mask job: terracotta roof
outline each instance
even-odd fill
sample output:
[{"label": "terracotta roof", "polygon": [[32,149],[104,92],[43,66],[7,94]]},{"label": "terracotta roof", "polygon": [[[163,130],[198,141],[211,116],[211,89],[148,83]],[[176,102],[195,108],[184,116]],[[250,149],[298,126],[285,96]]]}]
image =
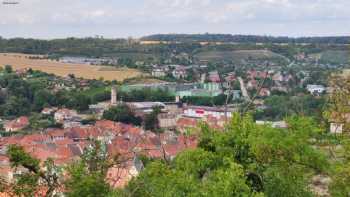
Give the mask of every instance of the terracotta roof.
[{"label": "terracotta roof", "polygon": [[24,116],[22,116],[17,119],[10,121],[4,124],[4,127],[7,131],[8,129],[11,130],[19,130],[24,128],[28,126],[29,125],[29,121],[28,117]]}]

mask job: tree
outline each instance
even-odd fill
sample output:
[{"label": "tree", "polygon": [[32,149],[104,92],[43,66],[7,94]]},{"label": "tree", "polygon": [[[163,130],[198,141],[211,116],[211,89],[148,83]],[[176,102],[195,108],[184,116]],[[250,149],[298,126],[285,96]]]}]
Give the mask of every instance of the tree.
[{"label": "tree", "polygon": [[27,153],[25,152],[23,148],[16,145],[10,145],[7,150],[7,154],[10,160],[11,166],[14,169],[21,167],[25,168],[27,170],[20,174],[15,177],[16,181],[13,185],[10,185],[11,189],[15,195],[20,196],[32,196],[39,191],[42,187],[47,188],[45,195],[47,197],[52,197],[59,193],[58,189],[60,188],[60,177],[61,169],[57,167],[54,163],[52,159],[48,159],[48,160],[44,162],[44,168],[40,168],[40,161],[32,157]]},{"label": "tree", "polygon": [[65,195],[69,197],[77,197],[84,196],[88,197],[103,196],[113,196],[117,195],[113,190],[106,180],[108,170],[112,167],[120,167],[120,165],[123,165],[124,159],[118,155],[109,155],[107,152],[106,145],[98,141],[93,141],[90,147],[86,148],[80,160],[67,167],[68,178],[64,183],[66,190]]},{"label": "tree", "polygon": [[5,69],[4,67],[5,73],[9,73],[8,74],[13,72],[12,66],[10,65],[5,65]]},{"label": "tree", "polygon": [[53,96],[49,91],[45,90],[40,90],[36,92],[35,91],[34,98],[34,103],[33,103],[35,111],[40,111],[45,107],[51,106],[52,103],[53,105]]},{"label": "tree", "polygon": [[144,126],[145,130],[158,131],[159,129],[158,115],[161,113],[161,108],[157,106],[155,107],[154,107],[152,112],[151,113],[146,115],[144,121]]},{"label": "tree", "polygon": [[101,143],[95,142],[93,147],[85,150],[81,160],[68,166],[67,170],[69,177],[65,182],[65,185],[67,190],[66,195],[69,197],[76,197],[85,196],[89,197],[100,196],[107,196],[108,193],[112,191],[105,179],[108,168],[108,161],[106,152],[104,151]]},{"label": "tree", "polygon": [[19,97],[15,97],[13,96],[8,99],[7,103],[3,106],[3,110],[1,110],[2,114],[5,116],[15,116],[28,115],[31,110],[29,101],[25,98]]},{"label": "tree", "polygon": [[103,118],[108,120],[125,123],[128,124],[141,125],[141,118],[135,116],[134,112],[125,104],[119,104],[118,106],[114,107],[111,108],[103,113]]},{"label": "tree", "polygon": [[316,135],[319,131],[312,119],[301,117],[292,117],[288,119],[290,127],[284,131],[267,126],[256,125],[249,116],[242,117],[238,114],[235,114],[229,125],[221,133],[210,129],[207,125],[203,125],[198,149],[185,151],[176,156],[176,158],[168,163],[161,161],[150,162],[137,178],[131,181],[125,191],[128,196],[265,196],[312,196],[308,186],[310,175],[327,171],[328,163],[324,155],[312,147],[309,139]]},{"label": "tree", "polygon": [[[330,191],[331,195],[337,197],[346,196],[350,196],[350,187],[349,183],[350,179],[350,139],[348,135],[344,135],[339,138],[337,137],[339,143],[329,143],[329,149],[335,164],[335,169],[332,175],[332,182],[330,186]],[[328,99],[328,104],[327,109],[324,114],[327,119],[331,122],[335,123],[339,125],[343,125],[343,133],[348,134],[350,126],[349,118],[350,110],[349,102],[350,96],[350,77],[333,76],[330,81],[330,85],[333,90]],[[336,150],[340,147],[342,151]],[[341,152],[341,154],[336,154],[336,152]]]}]

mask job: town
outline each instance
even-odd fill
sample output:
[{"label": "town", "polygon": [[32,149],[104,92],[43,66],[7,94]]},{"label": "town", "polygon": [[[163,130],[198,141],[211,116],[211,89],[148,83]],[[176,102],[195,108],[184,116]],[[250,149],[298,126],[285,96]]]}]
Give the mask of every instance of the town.
[{"label": "town", "polygon": [[[38,160],[40,169],[47,170],[47,162],[51,160],[57,169],[68,169],[78,162],[84,161],[94,151],[102,151],[103,161],[112,161],[113,165],[108,166],[102,173],[103,179],[109,187],[121,191],[133,184],[147,171],[147,165],[161,161],[169,165],[188,152],[207,149],[216,152],[210,145],[218,142],[227,143],[214,148],[225,154],[231,144],[225,140],[226,130],[249,127],[273,130],[277,136],[284,132],[294,131],[295,124],[303,124],[302,118],[293,123],[294,118],[310,117],[318,125],[324,124],[323,133],[318,136],[310,135],[305,143],[311,140],[324,143],[346,133],[348,121],[345,111],[338,114],[333,110],[329,113],[324,111],[328,101],[338,90],[331,82],[331,78],[336,75],[345,75],[350,65],[348,59],[338,62],[328,58],[333,54],[343,54],[344,46],[335,45],[316,55],[313,51],[319,48],[309,45],[296,45],[290,46],[304,51],[288,55],[271,51],[278,49],[285,50],[283,45],[277,44],[263,48],[257,44],[250,50],[233,50],[230,60],[224,59],[228,52],[225,47],[223,52],[211,51],[210,47],[223,47],[224,44],[201,43],[198,47],[210,51],[197,54],[183,51],[172,51],[163,61],[145,59],[137,60],[127,57],[90,57],[56,54],[24,56],[17,55],[21,61],[52,61],[75,65],[107,66],[112,69],[123,68],[140,70],[143,74],[122,81],[99,78],[90,79],[76,76],[72,74],[49,73],[29,67],[25,68],[17,68],[15,63],[3,65],[0,71],[0,175],[2,182],[10,185],[17,182],[20,175],[36,173],[22,164],[14,167],[14,157],[8,154],[15,151]],[[323,174],[312,177],[312,190],[320,195],[328,192],[324,185],[328,184],[329,177]],[[71,177],[63,171],[54,183],[58,185]],[[38,189],[49,195],[52,185],[48,183]],[[141,48],[153,44],[143,41],[133,41],[134,45]],[[53,194],[62,195],[66,191],[60,187],[56,187]],[[222,138],[212,138],[207,137],[209,130]],[[227,43],[227,47],[251,47]],[[171,49],[173,43],[161,43]],[[54,170],[52,176],[58,176],[60,170]],[[38,194],[38,190],[32,190],[28,194]],[[221,160],[218,165],[227,165]],[[303,125],[298,129],[310,127]],[[311,129],[302,133],[312,132]],[[258,144],[263,150],[264,145]],[[48,178],[43,178],[44,183]],[[236,133],[234,138],[240,135]],[[319,146],[314,142],[313,146]],[[246,137],[243,141],[251,138]]]}]

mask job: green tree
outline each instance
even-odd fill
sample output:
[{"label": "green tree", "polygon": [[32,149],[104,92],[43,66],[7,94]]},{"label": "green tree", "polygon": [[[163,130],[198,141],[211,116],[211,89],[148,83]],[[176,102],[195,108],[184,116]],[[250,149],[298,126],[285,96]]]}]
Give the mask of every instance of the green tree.
[{"label": "green tree", "polygon": [[41,168],[39,160],[34,158],[25,152],[23,148],[16,145],[10,145],[7,150],[7,154],[10,160],[11,166],[15,171],[18,168],[22,168],[27,169],[23,172],[15,176],[15,183],[10,186],[12,190],[16,196],[35,196],[34,194],[38,192],[42,187],[46,187],[45,197],[52,197],[59,193],[58,189],[61,185],[60,180],[61,169],[57,167],[54,163],[52,159],[46,160],[43,164],[43,168]]},{"label": "green tree", "polygon": [[326,172],[328,165],[326,157],[320,152],[313,148],[310,139],[320,131],[312,119],[300,117],[292,117],[288,119],[290,127],[285,131],[267,126],[256,125],[249,116],[242,117],[235,114],[230,124],[221,132],[210,129],[207,125],[203,125],[198,149],[185,151],[177,155],[175,159],[169,162],[156,161],[148,164],[143,172],[136,179],[132,180],[124,192],[131,196],[265,196],[279,196],[296,197],[312,196],[308,186],[311,175],[317,173]]},{"label": "green tree", "polygon": [[5,73],[12,73],[13,71],[12,66],[10,65],[5,65],[5,69],[4,67]]},{"label": "green tree", "polygon": [[161,108],[157,106],[158,107],[154,107],[152,112],[151,113],[146,115],[144,121],[144,126],[145,130],[158,131],[159,129],[158,115],[161,113]]},{"label": "green tree", "polygon": [[30,106],[30,102],[25,98],[21,97],[15,97],[13,96],[8,99],[8,100],[1,111],[4,116],[15,116],[28,115],[31,110]]},{"label": "green tree", "polygon": [[40,90],[36,92],[35,91],[34,99],[34,103],[33,103],[35,111],[40,111],[45,107],[49,107],[53,102],[53,96],[49,91],[45,90]]},{"label": "green tree", "polygon": [[105,179],[109,168],[117,164],[117,157],[113,158],[110,158],[106,151],[106,147],[98,141],[92,142],[92,147],[89,147],[84,150],[84,154],[81,156],[81,160],[67,167],[67,170],[69,177],[65,182],[66,192],[66,196],[71,197],[77,197],[84,196],[88,197],[103,196],[107,196],[111,195],[112,189]]},{"label": "green tree", "polygon": [[114,107],[111,108],[103,113],[103,117],[104,119],[113,121],[120,122],[128,124],[141,125],[141,120],[140,118],[135,116],[134,112],[125,104],[119,104],[118,106]]}]

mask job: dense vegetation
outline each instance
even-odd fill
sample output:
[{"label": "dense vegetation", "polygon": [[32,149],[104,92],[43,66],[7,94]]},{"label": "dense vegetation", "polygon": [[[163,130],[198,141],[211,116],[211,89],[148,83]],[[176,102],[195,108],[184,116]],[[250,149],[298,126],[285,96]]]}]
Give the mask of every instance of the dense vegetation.
[{"label": "dense vegetation", "polygon": [[14,167],[23,167],[30,170],[16,178],[19,180],[13,190],[17,194],[29,196],[39,189],[38,180],[50,189],[48,195],[60,188],[60,184],[64,183],[66,196],[141,196],[236,196],[312,196],[309,186],[309,179],[316,174],[328,174],[330,165],[325,155],[314,147],[309,139],[318,139],[323,134],[312,119],[303,117],[292,117],[288,119],[289,126],[287,130],[274,129],[269,126],[257,126],[249,116],[242,117],[236,114],[224,131],[220,132],[211,129],[202,124],[199,146],[196,150],[189,150],[179,154],[173,161],[163,160],[147,161],[145,168],[138,177],[133,179],[125,189],[115,191],[107,184],[103,178],[106,174],[108,167],[118,163],[118,158],[112,158],[105,154],[103,146],[96,142],[93,148],[88,148],[80,161],[67,167],[68,176],[63,180],[58,178],[61,171],[49,160],[44,164],[48,167],[46,171],[39,170],[38,161],[27,154],[20,147],[12,146],[8,149],[8,154]]},{"label": "dense vegetation", "polygon": [[322,113],[325,107],[326,99],[323,97],[318,98],[310,95],[300,96],[288,96],[280,95],[282,96],[275,95],[267,98],[265,100],[266,109],[258,110],[255,115],[255,118],[259,120],[264,119],[277,121],[275,120],[281,120],[285,117],[300,114],[307,116],[314,117],[318,119],[322,119]]},{"label": "dense vegetation", "polygon": [[[145,69],[145,64],[163,64],[167,63],[180,64],[185,64],[198,63],[198,60],[205,59],[212,56],[199,56],[203,58],[195,58],[197,54],[210,54],[219,52],[229,54],[237,50],[258,50],[267,49],[273,52],[293,60],[295,54],[299,52],[305,52],[308,54],[320,53],[324,51],[331,51],[323,56],[322,61],[328,63],[329,54],[334,50],[338,51],[338,56],[342,56],[340,62],[344,63],[344,52],[348,47],[342,44],[349,44],[350,37],[321,37],[299,38],[256,36],[233,35],[215,34],[183,35],[175,35],[167,34],[165,35],[154,35],[142,38],[142,40],[179,41],[175,43],[144,45],[132,39],[116,39],[94,38],[72,38],[48,40],[27,39],[21,38],[5,39],[0,37],[0,52],[16,52],[30,54],[42,54],[49,55],[49,58],[56,59],[64,55],[73,56],[102,57],[110,57],[118,59],[118,65],[125,65],[129,67]],[[225,43],[218,45],[213,44],[204,46],[199,43],[208,41]],[[299,43],[309,43],[307,46],[297,45]],[[277,43],[288,43],[288,45],[281,45]],[[254,43],[263,43],[263,45],[257,45]],[[340,61],[335,60],[336,64]]]},{"label": "dense vegetation", "polygon": [[345,36],[333,37],[302,37],[298,38],[286,37],[261,36],[249,35],[242,35],[220,34],[157,34],[148,36],[142,38],[142,40],[168,41],[189,42],[227,42],[250,43],[315,43],[320,44],[318,43],[329,44],[350,44],[350,37]]}]

